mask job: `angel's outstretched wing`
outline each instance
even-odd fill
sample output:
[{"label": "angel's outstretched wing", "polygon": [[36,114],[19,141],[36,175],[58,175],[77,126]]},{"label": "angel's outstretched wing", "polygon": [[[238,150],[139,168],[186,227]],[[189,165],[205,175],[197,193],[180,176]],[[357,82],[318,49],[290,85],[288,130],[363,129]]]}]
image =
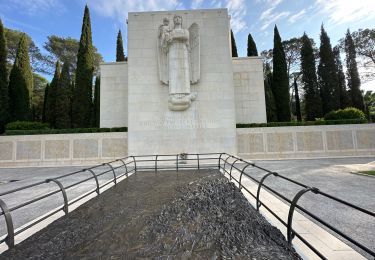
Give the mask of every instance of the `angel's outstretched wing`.
[{"label": "angel's outstretched wing", "polygon": [[195,23],[194,23],[189,27],[189,31],[190,59],[190,78],[191,84],[197,84],[200,79],[200,45],[199,26]]},{"label": "angel's outstretched wing", "polygon": [[160,26],[159,29],[158,33],[157,46],[158,66],[159,75],[160,81],[164,84],[168,85],[168,77],[169,79],[168,70],[168,49],[166,35],[164,31],[163,30],[163,26]]}]

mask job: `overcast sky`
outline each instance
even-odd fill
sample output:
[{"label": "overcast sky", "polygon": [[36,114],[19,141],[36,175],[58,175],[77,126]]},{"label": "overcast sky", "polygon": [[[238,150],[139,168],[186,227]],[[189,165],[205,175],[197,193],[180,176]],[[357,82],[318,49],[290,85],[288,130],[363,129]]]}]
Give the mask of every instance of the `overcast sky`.
[{"label": "overcast sky", "polygon": [[[29,34],[41,49],[48,35],[69,36],[78,39],[80,35],[84,5],[88,4],[91,12],[91,16],[94,44],[103,56],[105,61],[114,61],[116,38],[118,29],[122,29],[125,47],[126,49],[126,27],[125,20],[129,11],[145,11],[212,8],[228,8],[231,17],[231,25],[235,33],[239,56],[246,56],[247,33],[252,34],[260,51],[272,48],[273,40],[273,28],[276,23],[283,40],[302,36],[304,31],[319,44],[320,25],[324,24],[334,46],[340,38],[344,37],[345,33],[348,28],[353,31],[362,28],[375,28],[375,0],[225,0],[85,0],[0,0],[0,16],[6,27],[23,31]],[[363,89],[375,91],[375,82],[364,84]]]}]

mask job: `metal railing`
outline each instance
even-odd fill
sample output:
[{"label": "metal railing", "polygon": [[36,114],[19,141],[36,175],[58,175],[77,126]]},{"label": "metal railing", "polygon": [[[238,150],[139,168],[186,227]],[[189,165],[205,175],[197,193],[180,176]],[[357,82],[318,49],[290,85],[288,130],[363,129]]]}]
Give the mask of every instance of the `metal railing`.
[{"label": "metal railing", "polygon": [[[320,195],[327,199],[332,200],[375,218],[375,213],[360,207],[324,192],[315,187],[311,187],[282,175],[276,172],[268,170],[253,163],[232,155],[225,153],[202,153],[200,154],[146,155],[138,156],[130,156],[95,166],[70,173],[54,178],[4,192],[0,193],[0,207],[2,210],[0,217],[4,216],[7,229],[7,234],[4,238],[0,240],[0,244],[5,242],[9,248],[14,247],[14,237],[44,220],[61,211],[68,215],[69,211],[69,206],[85,198],[91,194],[95,193],[99,196],[102,188],[112,183],[116,185],[119,178],[135,173],[143,171],[178,170],[189,170],[218,169],[231,180],[238,184],[238,188],[247,192],[256,200],[256,209],[263,207],[287,228],[287,240],[290,245],[295,237],[299,239],[318,256],[322,259],[327,258],[312,245],[300,234],[293,229],[293,216],[296,209],[326,228],[348,241],[370,255],[375,257],[375,252],[317,216],[299,205],[298,204],[299,199],[305,194],[310,193],[316,195]],[[13,224],[12,212],[49,197],[60,192],[63,196],[64,204],[46,215],[15,231]],[[9,208],[2,197],[11,194],[44,184],[49,183],[56,185],[59,189],[40,196],[31,200]],[[277,196],[290,205],[289,210],[288,218],[286,222],[272,210],[270,205],[266,205],[260,198],[260,192],[262,188]],[[273,177],[280,178],[301,188],[292,199],[287,198],[279,192],[264,183],[269,177]],[[67,190],[90,180],[95,180],[96,187],[90,191],[70,201],[67,196]],[[64,187],[60,180],[71,176],[86,173],[90,173],[90,177]],[[241,184],[244,176],[258,185],[256,195]],[[248,167],[256,168],[266,174],[259,180],[258,180],[245,171],[251,168]],[[113,174],[113,178],[106,182],[100,185],[98,177],[107,173]],[[93,170],[103,166],[108,166],[108,170],[96,174]],[[116,176],[115,170],[123,168],[124,172]],[[232,171],[236,169],[239,174],[239,178],[235,178]],[[115,164],[121,164],[117,166],[112,166]]]},{"label": "metal railing", "polygon": [[[45,180],[11,190],[0,193],[0,210],[1,208],[0,217],[4,215],[7,230],[7,234],[4,238],[0,239],[0,244],[5,242],[10,249],[15,246],[15,236],[31,228],[41,222],[61,211],[68,215],[69,211],[69,207],[94,193],[100,194],[100,190],[112,183],[117,184],[117,179],[127,176],[135,171],[135,167],[129,167],[132,163],[134,166],[134,160],[130,160],[126,162],[130,157],[120,159],[116,160],[80,170],[65,174],[54,178],[50,178]],[[12,214],[15,211],[48,198],[61,192],[64,201],[63,205],[43,216],[32,221],[25,226],[17,230],[14,229]],[[40,186],[46,184],[56,185],[58,189],[39,196],[12,207],[8,207],[3,197],[7,195],[14,194],[36,187]],[[90,181],[91,180],[95,180],[96,187],[93,189],[77,197],[70,201],[68,200],[67,191],[70,189],[75,187],[80,184]],[[89,177],[66,186],[62,185],[62,180],[73,176],[82,175],[83,173]],[[100,185],[98,178],[105,174],[113,174],[113,178]],[[108,166],[108,170],[101,171],[100,173],[95,173],[93,170],[104,166]],[[115,170],[123,167],[126,172],[116,175]],[[119,166],[113,167],[113,163],[121,163]]]},{"label": "metal railing", "polygon": [[[374,218],[375,222],[375,213],[331,195],[324,192],[315,187],[310,187],[302,183],[289,178],[277,172],[271,171],[255,164],[229,154],[224,153],[220,155],[220,159],[224,164],[222,167],[219,162],[219,168],[223,170],[224,174],[228,174],[230,180],[234,180],[238,185],[239,189],[243,189],[253,197],[256,201],[256,208],[258,212],[261,205],[287,228],[287,241],[291,246],[293,238],[297,237],[318,256],[322,259],[328,259],[312,245],[300,234],[294,230],[292,226],[295,209],[299,210],[303,213],[329,230],[343,238],[364,251],[373,257],[375,257],[374,249],[371,249],[362,244],[351,237],[304,208],[298,204],[299,199],[306,193],[311,193],[315,195],[320,195],[326,198],[337,202]],[[287,223],[271,209],[270,205],[266,205],[260,198],[260,192],[262,188],[264,188],[271,193],[290,205],[289,208]],[[301,188],[295,195],[292,200],[289,199],[274,189],[263,183],[267,178],[272,176],[282,179],[290,183],[293,183]],[[257,193],[255,194],[242,185],[242,181],[243,175],[258,184]],[[249,167],[253,167],[266,173],[259,181],[245,171]],[[240,175],[238,179],[234,178],[232,173],[232,169],[236,169]],[[237,167],[240,164],[245,165],[241,168]],[[226,169],[226,165],[230,166],[230,170]],[[231,158],[232,162],[228,162]]]}]

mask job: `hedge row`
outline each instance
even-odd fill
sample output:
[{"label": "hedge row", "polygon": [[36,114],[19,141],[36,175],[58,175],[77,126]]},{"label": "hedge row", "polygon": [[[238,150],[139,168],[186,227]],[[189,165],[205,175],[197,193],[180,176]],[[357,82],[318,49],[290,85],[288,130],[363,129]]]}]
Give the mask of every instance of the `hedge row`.
[{"label": "hedge row", "polygon": [[27,135],[48,134],[58,134],[79,133],[91,133],[112,132],[127,132],[127,127],[117,127],[113,128],[82,128],[62,129],[47,129],[27,130],[6,130],[5,134],[8,135]]},{"label": "hedge row", "polygon": [[236,127],[239,128],[247,128],[266,127],[273,127],[294,126],[301,126],[322,125],[329,125],[350,124],[362,124],[367,123],[369,122],[365,119],[349,119],[345,120],[323,120],[315,121],[295,122],[278,122],[262,123],[242,124],[237,124]]}]

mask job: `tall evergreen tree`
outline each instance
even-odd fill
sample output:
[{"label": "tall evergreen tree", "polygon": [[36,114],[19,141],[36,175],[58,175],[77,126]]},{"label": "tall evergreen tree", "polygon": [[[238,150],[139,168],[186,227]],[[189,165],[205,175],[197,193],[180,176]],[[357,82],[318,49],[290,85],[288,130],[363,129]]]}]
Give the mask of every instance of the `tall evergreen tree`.
[{"label": "tall evergreen tree", "polygon": [[301,64],[302,82],[305,94],[304,95],[304,108],[306,116],[306,121],[312,121],[316,119],[322,117],[322,104],[318,86],[316,71],[315,59],[312,44],[309,38],[305,33],[302,38],[301,59]]},{"label": "tall evergreen tree", "polygon": [[99,127],[100,125],[100,77],[96,77],[95,82],[94,102],[94,125],[95,127]]},{"label": "tall evergreen tree", "polygon": [[277,111],[274,98],[271,87],[272,81],[272,72],[270,68],[270,65],[267,63],[265,67],[265,75],[264,82],[265,94],[266,108],[267,122],[277,122]]},{"label": "tall evergreen tree", "polygon": [[335,64],[338,78],[339,89],[340,103],[340,108],[343,109],[351,106],[351,101],[348,92],[346,88],[346,82],[341,59],[340,54],[340,50],[338,46],[337,46],[333,48],[333,52],[335,60]]},{"label": "tall evergreen tree", "polygon": [[42,114],[42,122],[47,122],[46,113],[48,98],[48,96],[49,84],[47,83],[44,93],[43,109]]},{"label": "tall evergreen tree", "polygon": [[45,114],[46,118],[46,122],[50,124],[51,127],[55,128],[56,126],[56,117],[57,109],[56,105],[57,95],[57,90],[59,86],[60,83],[59,83],[61,75],[61,70],[59,61],[57,61],[56,64],[54,76],[49,86],[47,91],[46,102]]},{"label": "tall evergreen tree", "polygon": [[232,29],[231,31],[231,43],[232,57],[238,57],[238,55],[236,43],[234,35]]},{"label": "tall evergreen tree", "polygon": [[93,53],[92,38],[90,16],[87,4],[85,7],[81,34],[78,53],[77,58],[77,65],[72,108],[72,114],[73,127],[90,127],[91,120],[92,116],[92,85],[94,65],[93,60]]},{"label": "tall evergreen tree", "polygon": [[25,121],[29,120],[31,115],[30,106],[30,93],[32,93],[33,85],[33,77],[31,69],[28,51],[28,43],[25,35],[22,35],[19,42],[16,56],[15,61],[12,68],[9,79],[9,105],[10,117],[11,121]]},{"label": "tall evergreen tree", "polygon": [[247,56],[249,57],[254,56],[258,56],[258,53],[256,45],[254,40],[253,39],[252,35],[249,32],[248,36],[247,47]]},{"label": "tall evergreen tree", "polygon": [[9,99],[8,82],[7,59],[7,50],[4,29],[1,19],[0,20],[0,133],[3,133],[5,129],[5,125],[7,122],[9,118]]},{"label": "tall evergreen tree", "polygon": [[295,112],[297,117],[297,121],[300,122],[302,121],[301,109],[300,102],[298,86],[297,81],[298,77],[296,74],[294,77],[293,87],[294,89],[295,107]]},{"label": "tall evergreen tree", "polygon": [[333,110],[336,110],[340,108],[340,103],[339,86],[336,68],[332,49],[329,37],[324,29],[322,24],[321,30],[321,34],[320,38],[321,42],[319,54],[320,60],[318,67],[318,82],[322,101],[323,115]]},{"label": "tall evergreen tree", "polygon": [[116,54],[116,62],[121,62],[125,61],[125,57],[124,52],[122,36],[121,31],[120,29],[117,36]]},{"label": "tall evergreen tree", "polygon": [[287,71],[287,67],[284,50],[280,36],[276,25],[275,24],[274,33],[274,37],[273,60],[273,76],[271,88],[274,96],[277,109],[277,115],[278,121],[290,121],[291,119],[290,105],[289,82]]},{"label": "tall evergreen tree", "polygon": [[356,59],[356,52],[354,43],[353,39],[349,30],[348,30],[346,35],[345,42],[346,61],[347,71],[347,76],[349,89],[351,100],[352,106],[357,108],[363,111],[365,111],[364,103],[362,94],[360,90],[360,86],[361,84],[358,71]]},{"label": "tall evergreen tree", "polygon": [[63,65],[60,77],[56,90],[56,102],[55,100],[56,108],[56,112],[55,127],[60,129],[67,128],[71,128],[70,107],[70,96],[69,98],[70,93],[71,83],[70,69],[70,65],[67,61]]}]

